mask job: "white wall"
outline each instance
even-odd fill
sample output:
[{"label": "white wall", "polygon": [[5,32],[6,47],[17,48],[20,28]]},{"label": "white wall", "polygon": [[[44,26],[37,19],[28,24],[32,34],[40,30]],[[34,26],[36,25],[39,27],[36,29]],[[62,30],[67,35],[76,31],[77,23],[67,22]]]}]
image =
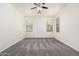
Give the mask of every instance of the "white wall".
[{"label": "white wall", "polygon": [[79,4],[71,4],[69,5],[65,8],[63,9],[59,15],[60,19],[60,26],[61,32],[56,34],[55,34],[58,39],[66,44],[70,46],[78,51],[79,51]]},{"label": "white wall", "polygon": [[47,32],[47,21],[51,19],[54,20],[53,17],[48,16],[44,16],[41,14],[38,16],[28,16],[24,19],[27,21],[24,23],[28,23],[27,22],[28,21],[33,24],[33,31],[31,32],[26,32],[26,37],[32,37],[36,38],[34,37],[39,38],[37,37],[41,38],[39,37],[43,38],[50,37],[54,37],[55,30],[54,32]]},{"label": "white wall", "polygon": [[1,3],[0,6],[0,51],[1,51],[9,47],[19,41],[24,38],[24,29],[23,18],[21,14],[19,13],[17,9],[10,4],[6,3],[5,4]]}]

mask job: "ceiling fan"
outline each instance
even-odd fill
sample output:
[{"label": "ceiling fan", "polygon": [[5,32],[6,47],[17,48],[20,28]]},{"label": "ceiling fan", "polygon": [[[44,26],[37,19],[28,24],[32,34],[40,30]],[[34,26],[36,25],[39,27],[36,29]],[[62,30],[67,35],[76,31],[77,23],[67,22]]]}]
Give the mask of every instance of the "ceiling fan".
[{"label": "ceiling fan", "polygon": [[44,6],[46,3],[32,3],[37,7],[30,8],[33,9],[37,9],[38,13],[41,13],[41,9],[48,9],[48,7]]}]

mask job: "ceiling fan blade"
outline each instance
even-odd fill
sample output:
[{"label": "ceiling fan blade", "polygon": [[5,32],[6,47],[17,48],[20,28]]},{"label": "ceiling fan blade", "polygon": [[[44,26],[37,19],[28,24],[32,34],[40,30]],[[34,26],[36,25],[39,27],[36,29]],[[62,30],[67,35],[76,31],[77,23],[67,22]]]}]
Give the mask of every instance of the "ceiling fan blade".
[{"label": "ceiling fan blade", "polygon": [[34,3],[34,5],[39,5],[36,3]]},{"label": "ceiling fan blade", "polygon": [[47,9],[48,9],[48,7],[42,6],[41,5],[42,8]]},{"label": "ceiling fan blade", "polygon": [[41,3],[44,5],[45,5],[45,3]]},{"label": "ceiling fan blade", "polygon": [[30,8],[33,9],[38,8],[36,7],[32,7],[34,8]]}]

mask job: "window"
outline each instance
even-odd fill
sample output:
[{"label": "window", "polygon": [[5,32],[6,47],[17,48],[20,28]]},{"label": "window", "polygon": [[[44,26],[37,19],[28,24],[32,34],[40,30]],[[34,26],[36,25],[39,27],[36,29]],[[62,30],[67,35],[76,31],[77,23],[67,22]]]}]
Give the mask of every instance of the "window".
[{"label": "window", "polygon": [[48,19],[47,22],[47,32],[53,32],[53,20],[52,19]]},{"label": "window", "polygon": [[59,18],[57,17],[52,17],[54,18],[49,18],[47,21],[47,32],[59,32],[60,30],[59,24],[60,26]]},{"label": "window", "polygon": [[26,32],[32,32],[33,30],[33,24],[31,19],[27,18],[26,21]]},{"label": "window", "polygon": [[32,32],[32,26],[33,28],[32,24],[26,24],[26,32]]},{"label": "window", "polygon": [[56,32],[59,32],[59,28],[60,30],[59,25],[59,18],[56,18]]}]

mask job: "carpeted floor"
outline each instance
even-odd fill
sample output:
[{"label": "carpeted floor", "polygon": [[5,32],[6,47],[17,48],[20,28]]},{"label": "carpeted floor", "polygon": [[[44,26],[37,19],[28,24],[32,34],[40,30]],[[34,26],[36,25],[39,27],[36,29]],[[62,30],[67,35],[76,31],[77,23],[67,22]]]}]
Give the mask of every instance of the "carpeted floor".
[{"label": "carpeted floor", "polygon": [[7,56],[79,56],[79,52],[78,52],[66,45],[57,40],[58,39],[52,38],[27,38],[23,39],[23,40],[19,42],[7,49],[3,51],[2,51],[0,55]]}]

